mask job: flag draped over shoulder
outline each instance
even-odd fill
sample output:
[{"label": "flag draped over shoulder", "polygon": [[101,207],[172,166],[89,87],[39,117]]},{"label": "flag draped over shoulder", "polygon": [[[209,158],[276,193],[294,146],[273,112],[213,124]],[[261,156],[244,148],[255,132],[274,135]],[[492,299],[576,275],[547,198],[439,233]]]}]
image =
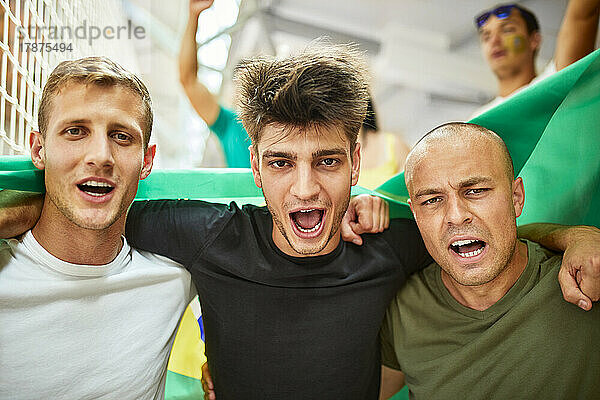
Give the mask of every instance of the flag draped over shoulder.
[{"label": "flag draped over shoulder", "polygon": [[[523,178],[525,189],[525,205],[522,215],[517,219],[518,224],[541,222],[594,225],[600,228],[600,49],[583,59],[520,92],[505,102],[470,121],[490,129],[503,138],[513,159],[516,175]],[[398,174],[376,189],[404,203],[408,196],[403,174]]]},{"label": "flag draped over shoulder", "polygon": [[[517,223],[547,222],[594,225],[600,227],[600,50],[521,92],[502,104],[471,121],[494,131],[504,139],[513,158],[516,173],[524,179],[526,194],[526,206]],[[262,193],[254,184],[250,171],[246,169],[198,169],[194,170],[156,170],[140,184],[136,199],[200,199],[216,202],[236,201],[240,203],[264,204]],[[166,398],[171,400],[202,398],[202,391],[199,383],[200,367],[205,360],[200,307],[192,302],[183,316],[170,357],[167,377]],[[44,192],[43,173],[35,169],[28,157],[22,156],[0,156],[0,188],[38,192]],[[412,217],[406,201],[408,197],[403,174],[399,174],[380,186],[375,192],[390,202],[390,209],[393,217]],[[352,194],[373,193],[365,188],[353,187]]]}]

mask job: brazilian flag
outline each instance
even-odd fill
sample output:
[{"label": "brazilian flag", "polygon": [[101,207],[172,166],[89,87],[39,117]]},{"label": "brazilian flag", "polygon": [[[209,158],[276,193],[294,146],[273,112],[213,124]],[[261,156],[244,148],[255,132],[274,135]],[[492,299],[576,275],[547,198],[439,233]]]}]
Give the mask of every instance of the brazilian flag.
[{"label": "brazilian flag", "polygon": [[[517,223],[545,222],[594,225],[600,228],[600,49],[567,68],[524,90],[502,104],[471,121],[494,131],[504,139],[512,156],[516,173],[523,178],[526,192],[526,206]],[[263,204],[262,192],[254,185],[249,169],[200,169],[196,170],[156,170],[140,184],[136,199],[175,199],[179,198],[200,199],[216,202],[228,202],[234,200],[240,203]],[[166,391],[166,399],[182,399],[203,398],[200,383],[200,365],[205,361],[201,310],[196,299],[188,308],[183,316],[169,361]],[[0,188],[38,192],[44,192],[43,173],[35,169],[26,156],[0,157]],[[412,217],[406,201],[408,197],[403,174],[399,174],[382,185],[374,192],[361,188],[353,188],[353,194],[374,193],[388,199],[393,217]],[[406,398],[406,388],[395,399]]]}]

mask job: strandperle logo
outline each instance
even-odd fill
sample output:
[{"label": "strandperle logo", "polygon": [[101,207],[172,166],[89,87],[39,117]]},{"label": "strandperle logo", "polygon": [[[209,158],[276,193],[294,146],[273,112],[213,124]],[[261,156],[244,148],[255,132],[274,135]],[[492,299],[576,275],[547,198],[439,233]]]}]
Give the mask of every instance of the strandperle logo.
[{"label": "strandperle logo", "polygon": [[94,25],[88,25],[87,20],[83,20],[82,24],[75,27],[67,26],[63,26],[59,27],[55,25],[43,26],[31,26],[27,28],[20,26],[18,29],[20,39],[38,40],[39,39],[60,41],[76,39],[87,40],[91,46],[94,40],[101,38],[110,40],[115,39],[144,39],[146,36],[145,28],[141,26],[135,26],[131,20],[127,20],[127,25],[113,26],[108,25],[102,27]]}]

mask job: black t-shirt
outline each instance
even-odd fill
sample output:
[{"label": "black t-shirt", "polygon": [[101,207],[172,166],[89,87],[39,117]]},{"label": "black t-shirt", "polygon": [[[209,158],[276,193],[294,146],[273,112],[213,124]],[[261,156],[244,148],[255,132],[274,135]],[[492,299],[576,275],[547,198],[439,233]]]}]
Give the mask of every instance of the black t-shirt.
[{"label": "black t-shirt", "polygon": [[331,254],[311,257],[292,257],[279,250],[272,240],[272,217],[265,207],[213,204],[200,201],[160,200],[133,203],[128,215],[126,237],[132,246],[166,256],[184,265],[190,271],[200,297],[205,332],[206,350],[218,400],[337,399],[377,399],[380,376],[380,359],[378,333],[388,304],[409,274],[428,265],[431,261],[414,222],[406,219],[393,220],[389,229],[380,234],[363,235],[364,245],[358,246],[342,241]]}]

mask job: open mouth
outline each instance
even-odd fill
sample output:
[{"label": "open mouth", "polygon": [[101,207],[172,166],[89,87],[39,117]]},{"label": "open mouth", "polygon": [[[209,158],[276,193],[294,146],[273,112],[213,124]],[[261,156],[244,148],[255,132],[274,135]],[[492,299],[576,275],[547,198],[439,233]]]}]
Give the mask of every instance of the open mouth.
[{"label": "open mouth", "polygon": [[89,195],[96,197],[100,197],[108,194],[114,190],[114,186],[111,185],[105,182],[96,181],[92,180],[89,180],[77,185],[80,190]]},{"label": "open mouth", "polygon": [[475,257],[482,253],[487,245],[484,241],[473,239],[466,239],[460,240],[454,242],[450,245],[450,249],[456,253],[459,256],[463,258],[470,258]]},{"label": "open mouth", "polygon": [[320,231],[323,225],[323,221],[325,212],[323,209],[305,209],[290,213],[290,218],[297,231],[301,236],[310,235],[310,236],[317,235]]},{"label": "open mouth", "polygon": [[497,50],[492,53],[492,58],[494,58],[494,59],[502,57],[506,55],[506,51],[504,50]]}]

